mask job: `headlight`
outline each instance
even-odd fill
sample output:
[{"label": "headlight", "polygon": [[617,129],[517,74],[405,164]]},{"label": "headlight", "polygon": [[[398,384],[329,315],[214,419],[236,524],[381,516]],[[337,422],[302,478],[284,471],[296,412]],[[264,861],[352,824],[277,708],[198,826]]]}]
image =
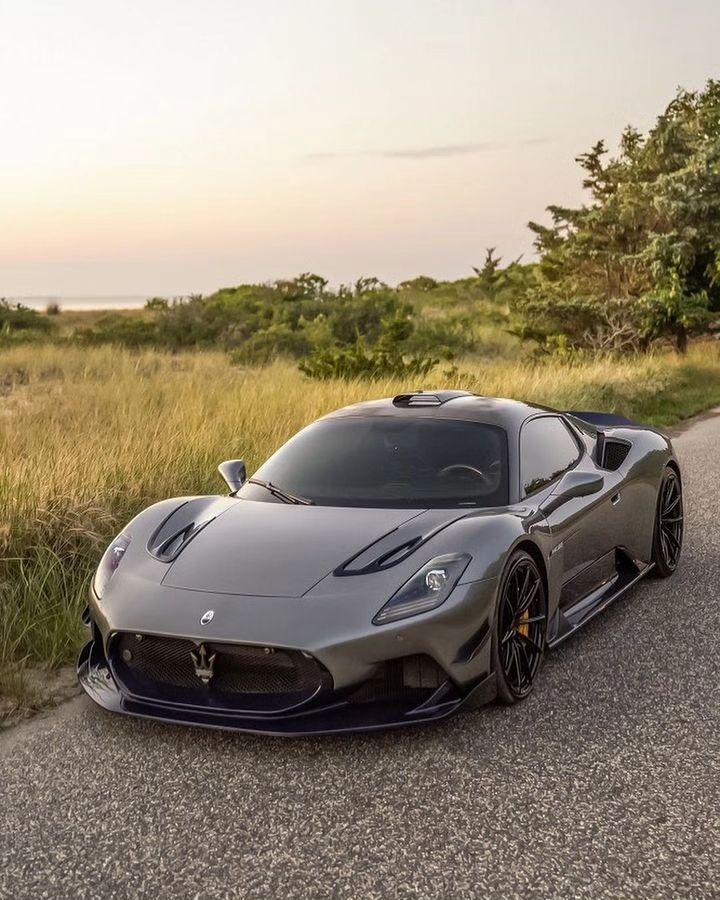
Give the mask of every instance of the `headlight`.
[{"label": "headlight", "polygon": [[118,567],[125,553],[131,542],[131,538],[125,534],[121,534],[114,539],[103,555],[95,575],[93,583],[94,591],[98,598],[102,598],[105,590],[112,576]]},{"label": "headlight", "polygon": [[472,558],[467,554],[447,554],[433,559],[424,566],[398,590],[373,619],[373,624],[379,625],[416,615],[436,608],[442,604],[448,597]]}]

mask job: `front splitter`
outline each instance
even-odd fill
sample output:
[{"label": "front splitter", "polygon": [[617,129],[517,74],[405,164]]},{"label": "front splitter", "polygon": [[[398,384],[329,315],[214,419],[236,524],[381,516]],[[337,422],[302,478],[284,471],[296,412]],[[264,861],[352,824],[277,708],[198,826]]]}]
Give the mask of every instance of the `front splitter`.
[{"label": "front splitter", "polygon": [[396,728],[438,721],[462,709],[475,709],[493,700],[496,695],[495,674],[491,673],[463,696],[431,706],[424,705],[410,710],[399,702],[352,704],[344,700],[290,714],[253,716],[231,714],[208,709],[150,702],[125,695],[115,682],[103,651],[91,640],[80,653],[77,665],[78,680],[83,689],[94,702],[108,711],[170,723],[272,736],[303,736],[357,733]]}]

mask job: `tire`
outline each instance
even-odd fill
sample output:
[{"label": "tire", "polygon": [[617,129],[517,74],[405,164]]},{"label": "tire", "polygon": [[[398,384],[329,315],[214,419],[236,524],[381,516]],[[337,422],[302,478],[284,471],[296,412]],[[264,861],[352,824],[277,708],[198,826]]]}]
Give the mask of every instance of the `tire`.
[{"label": "tire", "polygon": [[547,612],[547,603],[543,577],[535,561],[526,551],[516,551],[511,555],[502,576],[498,592],[493,633],[492,654],[493,669],[496,674],[497,698],[502,703],[513,704],[525,698],[532,690],[544,656]]},{"label": "tire", "polygon": [[676,570],[681,555],[684,527],[684,516],[682,486],[678,473],[668,465],[664,471],[658,495],[653,532],[652,559],[655,575],[664,578],[671,576]]}]

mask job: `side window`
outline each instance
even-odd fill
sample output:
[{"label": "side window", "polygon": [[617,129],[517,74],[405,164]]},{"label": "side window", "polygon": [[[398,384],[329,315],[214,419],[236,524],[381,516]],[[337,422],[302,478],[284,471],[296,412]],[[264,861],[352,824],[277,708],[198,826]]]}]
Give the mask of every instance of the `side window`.
[{"label": "side window", "polygon": [[520,460],[520,468],[522,495],[526,496],[539,490],[554,480],[577,461],[580,455],[579,446],[562,420],[554,416],[543,416],[529,421],[524,424],[521,431]]}]

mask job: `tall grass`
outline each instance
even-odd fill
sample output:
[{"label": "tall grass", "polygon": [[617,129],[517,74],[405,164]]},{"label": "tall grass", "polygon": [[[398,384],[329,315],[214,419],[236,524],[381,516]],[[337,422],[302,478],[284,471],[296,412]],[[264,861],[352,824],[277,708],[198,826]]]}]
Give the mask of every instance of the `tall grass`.
[{"label": "tall grass", "polygon": [[0,666],[22,661],[57,664],[71,659],[82,639],[78,622],[90,573],[105,543],[142,507],[162,497],[223,491],[215,465],[226,457],[245,457],[250,471],[297,429],[329,410],[352,402],[425,386],[463,387],[482,394],[515,397],[562,408],[616,410],[653,424],[664,425],[720,402],[720,348],[710,344],[693,348],[685,359],[667,353],[625,360],[602,360],[572,365],[466,361],[456,372],[439,371],[424,385],[397,382],[308,382],[291,364],[277,363],[262,369],[233,369],[225,356],[208,352],[174,356],[158,352],[132,353],[110,347],[85,350],[48,345],[12,348],[0,356]]}]

